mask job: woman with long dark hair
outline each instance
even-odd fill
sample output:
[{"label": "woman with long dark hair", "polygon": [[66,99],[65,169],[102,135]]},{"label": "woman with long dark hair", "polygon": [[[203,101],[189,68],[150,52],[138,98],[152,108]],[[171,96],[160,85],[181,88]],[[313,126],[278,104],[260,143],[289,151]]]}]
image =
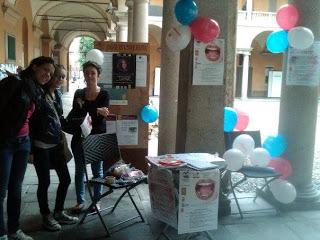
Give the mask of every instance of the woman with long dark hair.
[{"label": "woman with long dark hair", "polygon": [[[29,66],[18,75],[8,77],[0,81],[0,111],[2,116],[0,119],[0,208],[0,239],[3,240],[9,239],[28,240],[34,239],[27,235],[20,229],[19,222],[21,202],[21,193],[22,185],[30,152],[29,121],[32,115],[42,93],[41,85],[46,84],[52,77],[54,70],[54,62],[52,58],[42,56],[32,60]],[[6,191],[8,191],[7,208],[8,221],[7,225],[8,234],[5,230],[4,215],[4,200],[6,196]]]}]

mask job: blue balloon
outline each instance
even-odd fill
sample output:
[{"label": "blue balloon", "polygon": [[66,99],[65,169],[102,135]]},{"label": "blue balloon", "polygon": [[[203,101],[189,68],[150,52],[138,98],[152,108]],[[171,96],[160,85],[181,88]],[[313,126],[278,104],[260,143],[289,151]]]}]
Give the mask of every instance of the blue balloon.
[{"label": "blue balloon", "polygon": [[158,113],[157,109],[150,105],[145,105],[141,110],[140,115],[143,121],[147,123],[151,123],[155,122],[158,118]]},{"label": "blue balloon", "polygon": [[285,151],[287,147],[287,142],[286,138],[282,135],[279,135],[275,136],[268,136],[264,142],[263,141],[262,147],[266,149],[269,153],[271,157],[280,157]]},{"label": "blue balloon", "polygon": [[177,2],[175,6],[175,15],[178,21],[183,25],[188,25],[194,20],[195,20],[198,14],[198,10],[197,6],[195,2],[191,0],[181,0]]},{"label": "blue balloon", "polygon": [[237,121],[237,113],[233,108],[229,107],[225,107],[224,110],[224,131],[226,132],[230,132],[235,128]]},{"label": "blue balloon", "polygon": [[288,33],[284,30],[280,30],[282,31],[277,31],[270,33],[268,37],[267,38],[266,45],[268,50],[273,53],[279,53],[283,52],[287,49],[289,45],[288,38]]}]

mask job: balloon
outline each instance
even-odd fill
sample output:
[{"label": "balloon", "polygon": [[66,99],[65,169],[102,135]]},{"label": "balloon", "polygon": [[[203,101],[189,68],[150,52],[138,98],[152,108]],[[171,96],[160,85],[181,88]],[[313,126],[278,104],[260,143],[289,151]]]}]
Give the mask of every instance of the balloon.
[{"label": "balloon", "polygon": [[225,159],[227,165],[227,169],[231,171],[237,171],[242,168],[243,165],[246,158],[245,156],[240,150],[236,149],[230,149],[224,153],[223,158],[224,159]]},{"label": "balloon", "polygon": [[288,41],[290,45],[291,46],[297,49],[301,49],[301,50],[309,48],[313,43],[314,41],[314,35],[312,31],[308,28],[304,27],[294,27],[296,28],[292,28],[288,33]]},{"label": "balloon", "polygon": [[276,179],[269,184],[270,188],[270,190],[275,198],[277,200],[282,203],[287,204],[292,202],[296,199],[297,193],[295,187],[289,182],[285,180],[277,179]]},{"label": "balloon", "polygon": [[229,132],[233,130],[236,124],[237,120],[237,114],[235,110],[233,108],[229,107],[225,107],[224,110],[224,130],[225,132]]},{"label": "balloon", "polygon": [[266,149],[262,148],[255,148],[252,153],[251,153],[249,157],[251,161],[252,165],[262,167],[266,167],[270,161],[271,158],[269,153]]},{"label": "balloon", "polygon": [[237,110],[236,109],[237,115],[237,122],[235,128],[236,129],[240,131],[242,131],[246,129],[249,123],[249,115],[247,113]]},{"label": "balloon", "polygon": [[210,42],[218,37],[220,33],[220,28],[218,23],[214,20],[207,17],[204,17],[200,16],[189,25],[192,33],[195,39],[203,42],[206,43]]},{"label": "balloon", "polygon": [[285,51],[288,47],[288,34],[286,31],[282,30],[280,31],[275,31],[269,34],[267,38],[266,45],[268,50],[273,53],[280,53]]},{"label": "balloon", "polygon": [[255,145],[254,139],[249,135],[247,134],[241,134],[234,139],[233,144],[233,148],[240,150],[245,156],[248,156],[253,152]]},{"label": "balloon", "polygon": [[175,15],[177,19],[180,23],[184,25],[188,25],[196,18],[198,14],[198,10],[197,6],[195,2],[191,0],[181,0],[177,2],[175,6]]},{"label": "balloon", "polygon": [[287,5],[284,5],[277,11],[276,16],[276,20],[280,27],[285,30],[289,30],[294,27],[295,27],[299,19],[299,13],[295,6],[294,6],[290,4],[285,4]]},{"label": "balloon", "polygon": [[95,62],[100,65],[102,65],[104,60],[104,56],[102,52],[103,51],[101,51],[97,49],[91,49],[91,50],[87,52],[86,57],[86,61],[91,61]]},{"label": "balloon", "polygon": [[157,109],[150,105],[148,105],[144,106],[141,110],[140,115],[143,121],[147,123],[151,123],[155,122],[158,118],[158,113]]},{"label": "balloon", "polygon": [[270,154],[271,157],[278,157],[282,155],[285,151],[287,147],[287,142],[284,136],[282,135],[278,135],[276,136],[268,136],[265,140],[262,145],[263,148],[267,149]]},{"label": "balloon", "polygon": [[168,32],[166,36],[166,42],[168,47],[173,51],[179,51],[183,49],[187,46],[191,39],[191,32],[189,27],[181,25],[177,27],[172,27]]},{"label": "balloon", "polygon": [[272,159],[268,164],[268,167],[270,167],[274,169],[276,171],[282,174],[282,176],[278,178],[283,179],[285,179],[289,177],[292,173],[292,168],[291,164],[288,160],[281,158],[274,158],[276,159]]}]

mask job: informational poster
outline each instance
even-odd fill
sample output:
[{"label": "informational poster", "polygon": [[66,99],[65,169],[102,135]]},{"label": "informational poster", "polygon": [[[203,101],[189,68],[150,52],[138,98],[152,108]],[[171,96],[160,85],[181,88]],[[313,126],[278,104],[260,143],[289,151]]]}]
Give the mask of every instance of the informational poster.
[{"label": "informational poster", "polygon": [[286,84],[289,85],[312,86],[319,86],[320,72],[320,41],[315,41],[313,45],[309,48],[305,50],[301,50],[290,47],[288,51],[287,73],[286,80]]},{"label": "informational poster", "polygon": [[113,66],[112,71],[112,87],[115,88],[122,88],[126,89],[131,88],[135,88],[136,84],[136,61],[135,56],[136,55],[132,54],[116,53],[118,54],[113,54],[113,58],[112,63]]},{"label": "informational poster", "polygon": [[177,228],[177,204],[178,198],[177,200],[178,193],[177,195],[177,190],[174,185],[174,181],[173,176],[171,171],[165,169],[161,169],[153,166],[150,169],[148,173],[148,182],[150,197],[151,210],[155,218],[166,223],[172,227]]},{"label": "informational poster", "polygon": [[107,88],[109,94],[110,100],[110,105],[128,105],[128,89],[121,89],[111,88]]},{"label": "informational poster", "polygon": [[147,56],[145,55],[136,55],[136,87],[146,87],[147,85]]},{"label": "informational poster", "polygon": [[194,46],[193,67],[193,85],[223,85],[224,65],[224,39],[216,39],[213,41],[208,43],[204,43],[199,41],[194,41]]},{"label": "informational poster", "polygon": [[109,52],[103,52],[104,56],[104,60],[102,66],[101,64],[102,72],[98,83],[103,85],[103,87],[108,88],[112,87],[112,72],[113,64],[112,66],[113,60],[113,54],[115,53]]},{"label": "informational poster", "polygon": [[199,171],[192,170],[186,169],[188,170],[180,170],[179,185],[179,196],[178,229],[178,234],[197,232],[212,230],[217,229],[218,215],[219,192],[220,182],[220,173],[218,169]]}]

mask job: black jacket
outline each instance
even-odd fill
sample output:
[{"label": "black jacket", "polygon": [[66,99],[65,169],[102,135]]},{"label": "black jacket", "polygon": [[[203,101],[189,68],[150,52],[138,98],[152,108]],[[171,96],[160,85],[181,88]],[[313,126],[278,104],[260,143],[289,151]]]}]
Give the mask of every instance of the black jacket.
[{"label": "black jacket", "polygon": [[10,76],[0,81],[0,111],[1,115],[0,120],[0,142],[4,142],[11,139],[15,138],[26,120],[28,110],[30,109],[32,103],[37,104],[39,93],[41,92],[41,88],[32,78],[31,74],[24,72],[20,76],[14,75],[15,76]]}]

